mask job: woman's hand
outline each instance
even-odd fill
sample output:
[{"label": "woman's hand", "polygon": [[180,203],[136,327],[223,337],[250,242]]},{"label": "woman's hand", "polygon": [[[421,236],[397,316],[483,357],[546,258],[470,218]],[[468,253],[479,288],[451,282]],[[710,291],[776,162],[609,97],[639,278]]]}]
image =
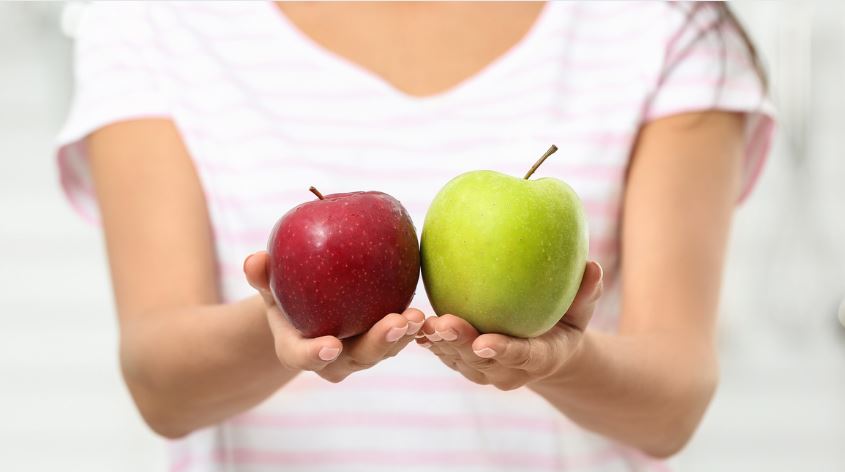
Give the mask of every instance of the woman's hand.
[{"label": "woman's hand", "polygon": [[590,320],[596,303],[602,291],[602,270],[598,263],[592,261],[587,263],[579,291],[567,313],[550,331],[536,338],[524,339],[498,334],[479,334],[471,324],[457,316],[447,314],[439,317],[431,317],[426,320],[422,330],[425,337],[417,339],[417,343],[428,348],[448,366],[464,375],[468,379],[479,384],[491,384],[502,390],[511,390],[542,379],[561,371],[580,347],[582,335]]},{"label": "woman's hand", "polygon": [[341,341],[333,336],[324,336],[311,339],[303,337],[288,321],[275,303],[269,288],[268,275],[266,271],[268,254],[265,250],[249,256],[244,263],[244,271],[250,284],[260,293],[264,301],[268,321],[274,338],[275,350],[280,363],[288,369],[314,371],[323,378],[334,383],[341,381],[354,372],[368,368],[387,358],[393,357],[409,343],[422,326],[424,321],[424,313],[414,308],[409,308],[402,314],[393,313],[385,316],[365,333]]}]

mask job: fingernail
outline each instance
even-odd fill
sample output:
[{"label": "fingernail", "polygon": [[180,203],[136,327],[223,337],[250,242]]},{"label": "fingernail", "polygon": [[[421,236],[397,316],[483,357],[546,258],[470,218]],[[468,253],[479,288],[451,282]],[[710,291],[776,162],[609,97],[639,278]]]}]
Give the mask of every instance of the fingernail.
[{"label": "fingernail", "polygon": [[458,338],[458,334],[454,331],[450,329],[447,330],[442,332],[438,331],[436,331],[436,335],[437,334],[443,339],[447,341],[454,341]]},{"label": "fingernail", "polygon": [[419,346],[426,348],[430,348],[432,345],[432,343],[430,342],[421,342],[423,343],[418,343]]},{"label": "fingernail", "polygon": [[487,347],[480,349],[473,352],[479,357],[484,358],[491,358],[495,356],[496,352],[492,349],[488,347]]},{"label": "fingernail", "polygon": [[322,347],[318,354],[319,358],[324,361],[331,361],[337,358],[340,352],[340,348],[336,348]]},{"label": "fingernail", "polygon": [[601,265],[594,261],[598,267],[599,269],[599,280],[601,281],[603,278],[603,269]]},{"label": "fingernail", "polygon": [[389,330],[386,336],[386,342],[392,343],[397,341],[404,336],[408,328],[407,326],[405,327],[394,327]]},{"label": "fingernail", "polygon": [[413,322],[409,321],[408,323],[408,327],[405,335],[409,335],[417,333],[419,329],[420,329],[424,322],[423,321],[419,322]]},{"label": "fingernail", "polygon": [[439,334],[435,332],[436,333],[430,333],[432,334],[425,333],[426,338],[430,341],[435,342],[442,340],[441,336]]}]

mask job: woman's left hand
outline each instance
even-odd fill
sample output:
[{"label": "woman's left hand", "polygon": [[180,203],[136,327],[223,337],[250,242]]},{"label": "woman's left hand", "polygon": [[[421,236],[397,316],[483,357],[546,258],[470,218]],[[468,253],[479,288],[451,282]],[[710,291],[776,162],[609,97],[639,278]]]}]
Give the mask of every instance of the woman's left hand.
[{"label": "woman's left hand", "polygon": [[526,339],[497,334],[480,334],[471,324],[455,315],[446,315],[428,318],[420,331],[426,336],[417,339],[417,343],[428,348],[447,365],[471,381],[484,385],[491,384],[502,390],[512,390],[553,375],[561,371],[580,347],[583,334],[592,316],[595,305],[602,292],[602,270],[598,263],[590,261],[586,265],[580,288],[571,306],[562,319],[549,331],[538,337]]}]

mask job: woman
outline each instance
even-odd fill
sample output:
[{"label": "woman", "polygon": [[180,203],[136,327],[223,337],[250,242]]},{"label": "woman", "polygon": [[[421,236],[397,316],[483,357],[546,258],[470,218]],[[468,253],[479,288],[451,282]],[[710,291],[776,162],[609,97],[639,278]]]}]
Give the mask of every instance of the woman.
[{"label": "woman", "polygon": [[[171,470],[664,470],[664,459],[680,450],[696,428],[717,384],[715,325],[721,271],[733,206],[748,193],[767,152],[773,122],[753,49],[725,5],[649,3],[384,3],[92,4],[82,18],[77,46],[77,90],[59,152],[64,187],[81,213],[101,222],[106,240],[120,324],[122,373],[140,412],[153,430],[172,440]],[[373,189],[392,194],[406,205],[419,226],[434,193],[454,175],[484,167],[520,176],[551,142],[562,148],[537,171],[569,181],[585,202],[591,231],[591,256],[579,294],[563,320],[550,333],[531,340],[479,334],[457,314],[434,318],[421,288],[408,311],[387,315],[364,335],[341,341],[332,337],[303,339],[286,321],[267,294],[266,253],[261,251],[274,221],[289,208],[309,198],[309,184],[329,193]]]}]

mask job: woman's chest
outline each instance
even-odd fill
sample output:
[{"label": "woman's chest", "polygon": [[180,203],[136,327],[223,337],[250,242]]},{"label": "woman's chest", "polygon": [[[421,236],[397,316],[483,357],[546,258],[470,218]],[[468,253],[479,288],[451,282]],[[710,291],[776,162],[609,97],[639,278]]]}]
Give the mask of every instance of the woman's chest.
[{"label": "woman's chest", "polygon": [[[589,219],[595,257],[606,258],[615,251],[622,191],[627,163],[637,130],[643,95],[637,82],[603,70],[589,74],[574,72],[574,64],[582,58],[565,41],[549,42],[553,24],[488,69],[445,94],[421,99],[403,94],[346,63],[322,54],[289,30],[276,30],[277,24],[249,9],[243,19],[234,14],[167,18],[161,23],[173,28],[161,43],[160,81],[172,107],[172,115],[188,146],[205,188],[223,271],[247,291],[240,269],[242,255],[263,247],[274,221],[294,205],[313,198],[307,189],[312,184],[326,193],[379,189],[396,197],[407,207],[419,231],[431,199],[450,178],[471,170],[488,169],[521,176],[551,143],[561,148],[535,175],[558,177],[570,183],[583,199]],[[244,33],[244,24],[253,24],[253,32]]]},{"label": "woman's chest", "polygon": [[202,173],[233,192],[248,188],[253,196],[280,191],[283,187],[304,188],[312,184],[339,191],[368,187],[420,194],[464,171],[486,168],[521,175],[547,146],[555,143],[562,151],[544,165],[539,174],[564,178],[580,191],[604,193],[621,182],[639,122],[644,97],[643,82],[615,72],[618,61],[593,56],[587,48],[559,39],[567,17],[560,7],[526,23],[531,34],[493,63],[449,90],[431,97],[415,97],[399,91],[377,75],[323,49],[284,19],[273,4],[226,5],[225,9],[206,5],[201,9],[162,8],[157,23],[162,30],[159,41],[161,85],[172,106],[172,113]]},{"label": "woman's chest", "polygon": [[262,225],[268,231],[281,212],[312,197],[307,190],[312,184],[326,193],[379,189],[401,200],[419,226],[434,194],[453,177],[470,170],[489,169],[521,177],[551,143],[561,148],[534,175],[560,178],[571,184],[586,202],[588,213],[604,212],[608,201],[620,199],[630,149],[636,133],[635,126],[616,122],[624,112],[610,118],[591,105],[563,100],[559,92],[551,87],[522,92],[480,88],[462,99],[431,104],[397,103],[392,96],[371,95],[363,88],[346,97],[322,99],[314,86],[291,86],[284,95],[258,93],[245,95],[229,101],[207,100],[181,103],[174,114],[205,184],[211,209],[238,215],[238,226]]},{"label": "woman's chest", "polygon": [[[396,197],[407,208],[419,232],[432,199],[443,185],[455,176],[472,170],[491,169],[517,177],[523,175],[550,143],[562,149],[546,161],[534,177],[555,177],[567,181],[578,193],[586,207],[591,235],[592,256],[611,265],[618,246],[618,228],[627,158],[634,132],[597,127],[588,129],[558,119],[559,110],[546,104],[546,98],[537,98],[535,103],[520,102],[497,113],[494,105],[485,113],[463,106],[416,112],[380,102],[336,105],[317,115],[309,106],[296,107],[269,98],[261,108],[243,103],[244,111],[205,116],[186,107],[177,123],[183,132],[205,189],[223,271],[244,292],[233,292],[232,297],[249,294],[239,267],[244,255],[264,247],[274,222],[294,205],[313,199],[307,188],[314,185],[325,194],[376,189]],[[541,97],[553,97],[555,93],[545,92]]]}]

